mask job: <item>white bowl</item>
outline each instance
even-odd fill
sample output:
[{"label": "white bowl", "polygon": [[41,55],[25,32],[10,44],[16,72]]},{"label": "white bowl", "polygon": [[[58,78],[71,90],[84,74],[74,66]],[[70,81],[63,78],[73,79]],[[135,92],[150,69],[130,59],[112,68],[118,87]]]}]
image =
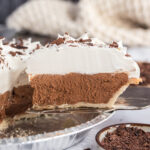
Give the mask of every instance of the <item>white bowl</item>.
[{"label": "white bowl", "polygon": [[141,129],[146,132],[150,132],[150,124],[135,123],[124,123],[122,124],[117,124],[106,127],[99,131],[96,136],[96,141],[100,147],[100,150],[105,150],[101,143],[109,131],[109,133],[110,133],[117,129],[117,127],[121,125],[125,125],[127,127],[134,127],[135,129],[135,127],[139,129]]}]

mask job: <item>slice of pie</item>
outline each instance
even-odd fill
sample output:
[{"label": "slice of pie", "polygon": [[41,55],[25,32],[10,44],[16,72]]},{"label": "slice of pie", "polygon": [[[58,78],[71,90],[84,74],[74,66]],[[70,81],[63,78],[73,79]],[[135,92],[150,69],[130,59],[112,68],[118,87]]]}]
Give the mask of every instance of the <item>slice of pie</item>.
[{"label": "slice of pie", "polygon": [[86,34],[78,39],[74,39],[67,34],[63,36],[59,36],[57,40],[53,41],[52,43],[45,46],[44,50],[40,50],[33,54],[27,63],[27,69],[26,71],[29,76],[29,80],[30,84],[33,89],[33,97],[32,101],[34,109],[52,109],[56,107],[64,108],[69,107],[112,107],[119,95],[131,84],[138,84],[140,80],[139,78],[140,72],[138,65],[132,59],[126,55],[126,48],[124,48],[120,42],[114,42],[110,44],[106,44],[98,40],[99,39],[89,38]]},{"label": "slice of pie", "polygon": [[9,43],[4,43],[2,38],[0,41],[0,80],[1,78],[0,87],[0,121],[7,117],[12,117],[17,114],[24,112],[29,108],[38,109],[48,109],[72,107],[74,108],[79,107],[97,107],[101,108],[106,107],[112,107],[120,94],[131,84],[137,84],[141,81],[139,77],[140,71],[136,62],[126,55],[126,48],[119,42],[114,42],[110,44],[106,44],[95,38],[89,38],[86,34],[78,39],[74,39],[67,34],[63,36],[59,36],[58,39],[49,44],[43,46],[38,42],[31,42],[31,40],[20,40],[20,43],[13,41]]}]

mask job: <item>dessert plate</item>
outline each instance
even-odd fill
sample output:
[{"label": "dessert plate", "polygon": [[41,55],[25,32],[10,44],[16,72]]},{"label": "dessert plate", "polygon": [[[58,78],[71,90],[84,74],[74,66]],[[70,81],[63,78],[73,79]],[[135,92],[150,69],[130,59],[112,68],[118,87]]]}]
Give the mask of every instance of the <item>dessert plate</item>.
[{"label": "dessert plate", "polygon": [[[128,89],[122,96],[118,101],[113,109],[102,109],[86,108],[82,108],[74,110],[68,109],[69,110],[58,109],[54,111],[47,110],[39,112],[40,111],[35,111],[31,110],[27,112],[23,115],[15,117],[15,121],[12,122],[12,126],[4,132],[0,132],[0,137],[4,137],[0,141],[0,149],[5,150],[11,150],[9,149],[17,150],[21,150],[19,149],[25,150],[29,149],[34,150],[38,150],[45,149],[43,150],[54,149],[65,149],[70,147],[84,139],[88,134],[89,130],[102,123],[113,115],[115,110],[122,109],[140,109],[144,108],[149,107],[150,103],[150,89],[146,87],[129,87]],[[15,138],[11,138],[11,136],[15,136]]]}]

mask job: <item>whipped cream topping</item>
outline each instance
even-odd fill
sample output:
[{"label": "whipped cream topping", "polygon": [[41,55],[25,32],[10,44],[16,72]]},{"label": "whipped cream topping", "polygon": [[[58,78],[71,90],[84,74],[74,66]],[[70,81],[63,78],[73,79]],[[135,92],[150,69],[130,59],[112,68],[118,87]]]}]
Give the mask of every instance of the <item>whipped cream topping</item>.
[{"label": "whipped cream topping", "polygon": [[[4,43],[4,39],[0,39],[0,76],[1,80],[0,87],[0,93],[3,93],[7,91],[11,91],[14,86],[18,86],[21,85],[17,83],[21,83],[21,84],[23,83],[19,81],[19,78],[23,75],[21,74],[25,71],[26,65],[26,61],[31,55],[36,50],[40,48],[41,46],[42,45],[38,42],[31,42],[31,39],[25,40],[21,40],[17,42],[18,41],[14,40],[9,43]],[[26,84],[25,81],[24,84]]]},{"label": "whipped cream topping", "polygon": [[17,60],[15,59],[22,61],[24,61],[29,58],[32,53],[35,53],[33,52],[41,47],[41,44],[38,42],[31,42],[31,39],[16,41],[14,38],[11,42],[7,43],[4,43],[4,40],[6,39],[1,39],[0,42],[0,69],[4,70],[5,69],[11,69],[15,66],[10,64],[12,64],[12,63],[10,59],[12,59]]},{"label": "whipped cream topping", "polygon": [[63,36],[59,36],[57,40],[43,46],[38,42],[31,42],[31,39],[25,40],[20,40],[18,44],[15,39],[11,43],[4,44],[3,39],[0,39],[0,76],[1,80],[0,89],[0,95],[7,91],[11,91],[15,87],[26,84],[28,84],[29,80],[27,74],[31,75],[44,74],[60,74],[62,75],[73,72],[76,73],[89,74],[104,73],[127,72],[130,78],[139,78],[140,72],[138,65],[133,61],[131,57],[126,57],[126,48],[122,46],[122,42],[113,42],[109,44],[106,44],[97,39],[93,38],[89,38],[86,34],[81,37],[77,39],[72,38],[67,33]]},{"label": "whipped cream topping", "polygon": [[73,72],[78,73],[86,74],[107,73],[123,72],[127,72],[129,76],[129,78],[139,78],[140,75],[140,71],[138,65],[134,62],[132,58],[126,56],[126,48],[122,46],[122,42],[114,42],[110,44],[106,44],[94,38],[90,38],[86,35],[83,36],[78,39],[75,39],[71,37],[67,34],[63,35],[65,36],[59,36],[58,39],[49,44],[45,47],[44,51],[40,50],[33,54],[33,56],[28,60],[27,65],[27,72],[28,74],[32,74],[33,76],[39,74],[60,74],[62,75]]},{"label": "whipped cream topping", "polygon": [[122,53],[123,51],[125,55],[126,53],[126,47],[123,47],[122,42],[123,41],[115,42],[114,42],[107,44],[103,42],[96,38],[89,38],[87,33],[82,35],[82,36],[77,39],[75,39],[71,37],[66,33],[66,34],[63,35],[65,36],[58,35],[58,39],[54,41],[49,44],[46,45],[46,47],[57,47],[55,48],[60,49],[64,47],[62,46],[75,47],[92,47],[90,46],[94,47],[109,48],[117,48],[118,50],[122,50]]}]

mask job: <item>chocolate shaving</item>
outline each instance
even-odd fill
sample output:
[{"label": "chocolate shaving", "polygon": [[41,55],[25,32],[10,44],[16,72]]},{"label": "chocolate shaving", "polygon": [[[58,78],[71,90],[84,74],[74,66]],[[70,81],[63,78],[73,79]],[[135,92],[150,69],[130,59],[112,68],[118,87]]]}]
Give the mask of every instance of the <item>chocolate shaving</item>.
[{"label": "chocolate shaving", "polygon": [[9,54],[13,56],[16,56],[16,52],[14,52],[10,51]]},{"label": "chocolate shaving", "polygon": [[13,56],[16,56],[18,54],[19,55],[23,55],[23,53],[18,51],[15,52],[11,51],[8,53]]},{"label": "chocolate shaving", "polygon": [[51,42],[50,44],[54,44],[59,45],[64,43],[65,39],[66,38],[58,38],[58,39]]},{"label": "chocolate shaving", "polygon": [[24,55],[22,52],[16,51],[16,54],[20,55]]},{"label": "chocolate shaving", "polygon": [[127,127],[124,125],[120,125],[116,130],[110,133],[108,132],[105,137],[101,143],[104,148],[104,149],[109,150],[150,150],[150,132],[145,132],[141,129],[139,129],[135,127]]},{"label": "chocolate shaving", "polygon": [[124,56],[131,57],[131,55],[127,54]]},{"label": "chocolate shaving", "polygon": [[85,39],[81,39],[77,42],[83,43],[87,42],[91,42],[92,40],[91,39],[87,39],[83,40]]},{"label": "chocolate shaving", "polygon": [[38,44],[37,44],[35,49],[31,52],[28,54],[31,54],[37,50],[40,49],[40,45]]},{"label": "chocolate shaving", "polygon": [[22,45],[15,43],[17,44],[11,44],[11,47],[19,49],[25,49],[29,48]]},{"label": "chocolate shaving", "polygon": [[35,50],[36,50],[40,49],[40,45],[38,44],[37,43]]},{"label": "chocolate shaving", "polygon": [[118,46],[117,42],[114,42],[108,46],[111,48],[118,48]]},{"label": "chocolate shaving", "polygon": [[87,45],[92,46],[94,46],[93,43],[87,43]]}]

